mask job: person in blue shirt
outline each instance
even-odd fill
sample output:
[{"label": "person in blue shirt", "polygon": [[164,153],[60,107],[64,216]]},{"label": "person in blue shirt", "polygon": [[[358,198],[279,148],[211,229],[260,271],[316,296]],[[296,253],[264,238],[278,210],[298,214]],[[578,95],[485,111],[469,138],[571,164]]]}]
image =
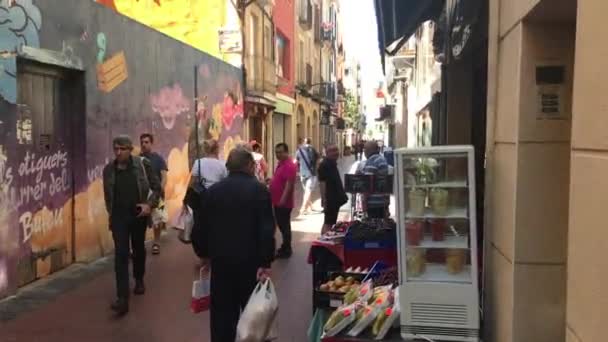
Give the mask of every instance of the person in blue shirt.
[{"label": "person in blue shirt", "polygon": [[302,206],[300,213],[302,215],[308,214],[313,211],[311,197],[313,191],[317,184],[317,167],[319,156],[319,154],[311,144],[311,138],[305,138],[303,144],[300,145],[296,151],[296,157],[299,167],[300,178],[304,191]]}]

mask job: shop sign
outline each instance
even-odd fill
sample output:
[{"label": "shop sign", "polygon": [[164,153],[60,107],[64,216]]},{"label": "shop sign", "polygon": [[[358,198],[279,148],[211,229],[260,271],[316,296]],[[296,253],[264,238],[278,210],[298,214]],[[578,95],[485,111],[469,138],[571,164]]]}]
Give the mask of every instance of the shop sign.
[{"label": "shop sign", "polygon": [[218,31],[219,44],[219,48],[221,53],[242,53],[242,38],[241,33],[239,29],[229,28],[220,28]]},{"label": "shop sign", "polygon": [[565,67],[561,65],[550,65],[548,66],[538,66],[536,69],[536,82],[537,93],[536,95],[537,109],[536,120],[559,120],[566,119],[565,114],[564,101],[565,97],[564,88]]}]

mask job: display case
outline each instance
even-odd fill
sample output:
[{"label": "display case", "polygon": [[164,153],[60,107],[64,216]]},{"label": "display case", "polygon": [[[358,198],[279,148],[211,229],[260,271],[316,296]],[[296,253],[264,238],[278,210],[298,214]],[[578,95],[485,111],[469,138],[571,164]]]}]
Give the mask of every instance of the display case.
[{"label": "display case", "polygon": [[472,146],[442,146],[395,150],[395,187],[399,258],[399,288],[402,312],[401,321],[401,334],[404,339],[425,338],[444,341],[479,341],[479,307],[475,191],[474,151]]}]

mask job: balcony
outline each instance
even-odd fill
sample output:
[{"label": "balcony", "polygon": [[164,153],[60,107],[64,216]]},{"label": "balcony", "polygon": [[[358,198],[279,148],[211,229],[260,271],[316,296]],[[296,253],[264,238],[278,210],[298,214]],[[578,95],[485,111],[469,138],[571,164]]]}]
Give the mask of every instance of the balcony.
[{"label": "balcony", "polygon": [[333,23],[329,22],[327,22],[322,24],[322,40],[325,42],[332,42],[335,40],[335,36],[333,27]]},{"label": "balcony", "polygon": [[313,9],[312,5],[311,0],[298,0],[298,17],[300,25],[303,29],[308,30],[312,28],[313,24]]},{"label": "balcony", "polygon": [[249,91],[261,94],[268,92],[273,94],[276,93],[277,87],[276,65],[271,58],[257,55],[248,55],[246,64],[247,68],[247,89]]},{"label": "balcony", "polygon": [[334,83],[320,83],[322,84],[315,85],[312,93],[314,98],[318,101],[328,105],[332,105],[336,103],[336,87]]}]

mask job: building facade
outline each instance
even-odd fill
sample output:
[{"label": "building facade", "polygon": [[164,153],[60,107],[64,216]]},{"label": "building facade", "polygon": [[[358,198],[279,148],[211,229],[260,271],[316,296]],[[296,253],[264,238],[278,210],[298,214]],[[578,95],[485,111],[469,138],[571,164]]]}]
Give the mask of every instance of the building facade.
[{"label": "building facade", "polygon": [[[296,62],[294,45],[296,42],[295,37],[296,23],[295,19],[296,13],[296,7],[295,0],[277,1],[273,11],[273,17],[275,25],[275,53],[277,82],[278,86],[276,96],[276,106],[273,115],[272,128],[273,146],[281,142],[287,143],[293,152],[296,145],[296,139],[294,133],[294,128],[296,124],[295,113],[295,94]],[[272,157],[272,165],[276,167],[277,161],[273,152]]]},{"label": "building facade", "polygon": [[248,4],[245,10],[242,26],[244,33],[244,49],[243,54],[246,78],[245,119],[243,130],[248,141],[255,140],[261,144],[266,160],[272,160],[274,148],[274,141],[272,131],[273,115],[277,102],[277,85],[275,37],[275,27],[272,14],[274,5],[269,2],[254,1]]},{"label": "building facade", "polygon": [[296,32],[297,40],[295,47],[297,71],[296,91],[296,130],[297,140],[301,141],[306,138],[312,139],[314,146],[319,147],[320,108],[319,103],[313,100],[311,91],[313,84],[320,83],[320,57],[321,13],[319,4],[315,1],[311,0],[297,0]]}]

